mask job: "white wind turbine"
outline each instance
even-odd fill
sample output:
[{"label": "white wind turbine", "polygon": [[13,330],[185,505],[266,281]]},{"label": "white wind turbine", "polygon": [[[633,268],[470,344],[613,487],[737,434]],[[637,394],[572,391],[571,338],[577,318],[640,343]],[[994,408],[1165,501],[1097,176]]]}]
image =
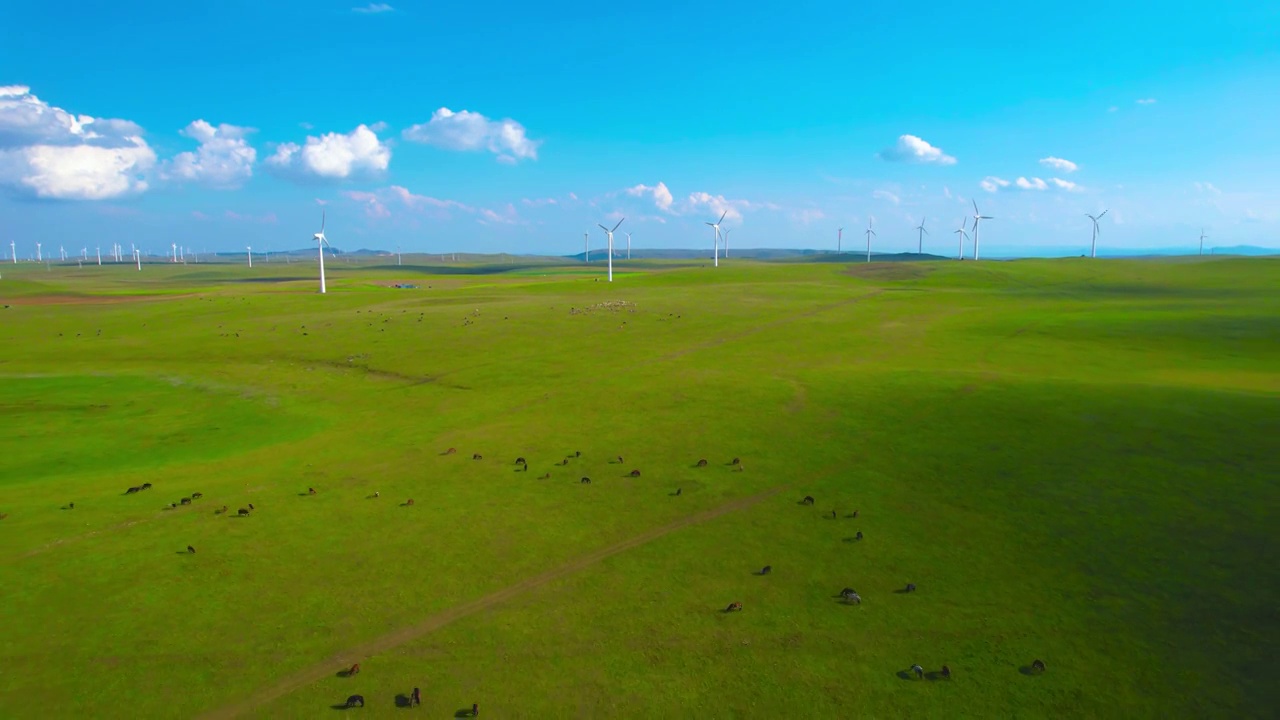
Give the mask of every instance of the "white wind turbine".
[{"label": "white wind turbine", "polygon": [[1204,233],[1204,229],[1202,227],[1202,231],[1199,240],[1199,255],[1203,256],[1203,249],[1204,241],[1208,236]]},{"label": "white wind turbine", "polygon": [[61,245],[59,249],[60,253],[60,259],[65,262],[66,258],[65,248]]},{"label": "white wind turbine", "polygon": [[397,246],[397,266],[401,266],[402,264],[401,250],[400,246]]},{"label": "white wind turbine", "polygon": [[630,260],[631,258],[631,237],[632,233],[628,232],[624,234],[628,235],[627,236],[627,259]]},{"label": "white wind turbine", "polygon": [[171,263],[177,263],[177,247],[176,243],[171,243],[172,255]]},{"label": "white wind turbine", "polygon": [[959,235],[958,260],[963,260],[963,244],[967,235],[966,230],[967,218],[962,217],[962,223],[959,229],[955,230],[954,233]]},{"label": "white wind turbine", "polygon": [[1085,216],[1091,219],[1092,225],[1091,257],[1096,259],[1096,241],[1099,231],[1098,220],[1102,218],[1110,209],[1104,209],[1104,211],[1096,217],[1086,213]]},{"label": "white wind turbine", "polygon": [[722,213],[721,218],[714,223],[708,222],[704,223],[707,225],[713,227],[714,233],[714,241],[715,245],[714,254],[714,266],[718,267],[720,240],[720,224],[727,214],[727,210]]},{"label": "white wind turbine", "polygon": [[322,210],[322,225],[319,232],[313,234],[313,240],[317,242],[319,253],[320,294],[326,294],[326,287],[324,269],[324,256],[323,252],[324,246],[329,244],[324,233],[325,219],[326,218],[325,211]]},{"label": "white wind turbine", "polygon": [[584,233],[584,261],[589,264],[589,233]]},{"label": "white wind turbine", "polygon": [[922,217],[921,224],[915,228],[918,230],[918,250],[917,254],[922,254],[923,240],[923,235],[928,233],[925,227],[926,218]]},{"label": "white wind turbine", "polygon": [[37,262],[42,262],[42,243],[37,242]]},{"label": "white wind turbine", "polygon": [[252,260],[253,260],[251,247],[247,246],[248,267],[251,268],[253,267]]},{"label": "white wind turbine", "polygon": [[613,237],[615,232],[626,218],[621,218],[612,230],[600,224],[597,225],[608,234],[608,281],[612,283],[612,269],[613,247]]},{"label": "white wind turbine", "polygon": [[866,233],[866,237],[867,241],[866,246],[866,262],[870,263],[871,257],[871,238],[876,235],[876,234],[872,228],[872,219],[869,217],[868,226]]},{"label": "white wind turbine", "polygon": [[837,254],[842,254],[842,239],[843,227],[837,229],[838,230]]},{"label": "white wind turbine", "polygon": [[133,252],[138,271],[141,271],[141,260],[140,262],[141,254],[140,252],[135,246]]},{"label": "white wind turbine", "polygon": [[16,242],[11,240],[11,258],[13,264],[17,264],[16,251]]},{"label": "white wind turbine", "polygon": [[98,246],[97,248],[96,246],[97,265],[101,266],[101,259],[100,246]]},{"label": "white wind turbine", "polygon": [[729,259],[728,238],[729,234],[731,230],[726,228],[722,233],[724,253],[724,258]]},{"label": "white wind turbine", "polygon": [[982,216],[974,199],[973,204],[975,210],[973,231],[974,247],[974,252],[973,259],[977,260],[979,256],[979,224],[981,219],[995,219],[991,216]]}]

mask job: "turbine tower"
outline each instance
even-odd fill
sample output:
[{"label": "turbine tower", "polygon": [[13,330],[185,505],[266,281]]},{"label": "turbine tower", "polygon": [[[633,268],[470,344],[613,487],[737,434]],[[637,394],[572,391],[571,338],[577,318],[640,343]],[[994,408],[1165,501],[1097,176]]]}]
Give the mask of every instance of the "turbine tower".
[{"label": "turbine tower", "polygon": [[1092,222],[1091,258],[1096,258],[1096,241],[1099,231],[1098,220],[1105,216],[1109,209],[1104,209],[1104,211],[1096,217],[1086,213],[1085,216],[1090,218]]},{"label": "turbine tower", "polygon": [[630,260],[631,258],[631,233],[627,231],[627,259]]},{"label": "turbine tower", "polygon": [[248,267],[252,269],[252,251],[250,246],[247,246]]},{"label": "turbine tower", "polygon": [[1203,247],[1204,241],[1208,236],[1204,233],[1204,229],[1202,227],[1202,231],[1199,240],[1199,255],[1202,256],[1203,254]]},{"label": "turbine tower", "polygon": [[319,253],[320,294],[326,294],[326,289],[324,269],[323,250],[324,246],[329,244],[324,233],[325,220],[326,216],[324,210],[322,210],[322,224],[319,232],[313,234],[313,240],[317,242]]},{"label": "turbine tower", "polygon": [[722,213],[721,218],[714,223],[708,222],[704,223],[707,225],[713,227],[714,233],[714,241],[715,245],[714,252],[714,266],[718,267],[720,235],[720,224],[727,214],[727,210]]},{"label": "turbine tower", "polygon": [[974,221],[973,231],[974,247],[974,252],[973,259],[976,260],[979,258],[979,224],[981,219],[995,219],[991,216],[982,216],[976,204],[976,200],[974,200],[973,205],[975,212],[973,217]]},{"label": "turbine tower", "polygon": [[589,233],[584,233],[584,262],[589,263]]},{"label": "turbine tower", "polygon": [[17,264],[16,253],[16,242],[11,240],[11,258],[13,264]]},{"label": "turbine tower", "polygon": [[60,253],[60,259],[65,262],[66,258],[65,248],[61,245],[59,249]]},{"label": "turbine tower", "polygon": [[727,260],[729,256],[728,243],[728,238],[730,229],[725,229],[722,234],[723,236],[724,256]]},{"label": "turbine tower", "polygon": [[612,269],[613,247],[613,237],[615,232],[625,219],[621,218],[612,230],[601,224],[597,226],[606,232],[608,239],[608,281],[612,283]]},{"label": "turbine tower", "polygon": [[925,228],[925,224],[926,218],[922,217],[921,224],[915,228],[918,230],[918,250],[917,254],[922,254],[923,240],[923,235],[929,233]]},{"label": "turbine tower", "polygon": [[843,227],[837,229],[838,230],[837,255],[842,254],[842,239]]},{"label": "turbine tower", "polygon": [[966,230],[967,218],[962,217],[962,223],[959,229],[955,230],[954,233],[959,235],[958,260],[963,260],[963,243],[967,236]]},{"label": "turbine tower", "polygon": [[42,243],[37,242],[37,262],[42,262]]},{"label": "turbine tower", "polygon": [[172,255],[171,263],[177,263],[177,247],[176,243],[171,243]]},{"label": "turbine tower", "polygon": [[867,244],[866,245],[866,262],[871,262],[871,238],[876,235],[876,234],[872,228],[872,220],[869,216],[868,226],[866,233]]},{"label": "turbine tower", "polygon": [[138,271],[141,271],[141,264],[140,260],[141,254],[139,250],[135,247],[133,252]]},{"label": "turbine tower", "polygon": [[97,248],[96,246],[97,265],[101,266],[101,259],[100,246],[98,246]]}]

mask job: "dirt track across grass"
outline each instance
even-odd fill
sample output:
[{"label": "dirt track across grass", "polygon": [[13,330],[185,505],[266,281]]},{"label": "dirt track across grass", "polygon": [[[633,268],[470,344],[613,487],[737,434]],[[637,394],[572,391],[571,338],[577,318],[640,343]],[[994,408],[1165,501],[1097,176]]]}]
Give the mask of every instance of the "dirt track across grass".
[{"label": "dirt track across grass", "polygon": [[553,569],[469,602],[448,609],[427,618],[418,624],[406,627],[356,647],[340,652],[317,664],[300,670],[234,704],[201,715],[199,720],[225,720],[239,716],[302,687],[332,675],[335,671],[417,639],[458,620],[494,606],[553,581],[587,568],[607,558],[647,543],[682,528],[708,521],[729,513],[747,508],[784,490],[786,486],[779,486],[676,521],[590,553]]}]

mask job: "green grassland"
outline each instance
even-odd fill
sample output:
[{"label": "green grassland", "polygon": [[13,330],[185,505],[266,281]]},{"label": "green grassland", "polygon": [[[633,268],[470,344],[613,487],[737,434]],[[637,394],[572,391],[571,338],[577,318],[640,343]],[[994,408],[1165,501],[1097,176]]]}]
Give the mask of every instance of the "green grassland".
[{"label": "green grassland", "polygon": [[[612,717],[1274,717],[1280,593],[1280,260],[1215,258],[1211,260],[826,263],[619,261],[611,285],[598,266],[527,262],[486,265],[334,263],[329,295],[316,295],[313,264],[4,267],[0,288],[0,490],[0,717],[318,717],[355,692],[367,697],[367,716],[398,714],[397,695],[422,687],[424,714],[446,718],[478,701],[487,718]],[[952,668],[954,679],[906,679],[911,664]],[[846,585],[863,595],[858,607],[834,597]],[[193,491],[205,494],[189,507],[167,507]],[[1035,657],[1049,665],[1043,676],[1025,672]],[[358,660],[360,676],[337,675]]]}]

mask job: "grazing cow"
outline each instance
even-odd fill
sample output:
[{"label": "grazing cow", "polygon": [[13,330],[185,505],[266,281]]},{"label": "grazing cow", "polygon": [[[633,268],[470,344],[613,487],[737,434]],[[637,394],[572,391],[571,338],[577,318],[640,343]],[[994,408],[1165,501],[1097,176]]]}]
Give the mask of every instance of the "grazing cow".
[{"label": "grazing cow", "polygon": [[641,472],[637,469],[633,469],[629,474],[631,478],[637,478],[641,476]]},{"label": "grazing cow", "polygon": [[515,464],[520,465],[527,465],[525,458],[521,457],[519,457],[515,460]]},{"label": "grazing cow", "polygon": [[768,565],[765,565],[760,572],[761,575],[766,575],[771,573],[772,568]]},{"label": "grazing cow", "polygon": [[136,486],[134,487],[129,487],[125,494],[133,494],[141,491],[141,487]]},{"label": "grazing cow", "polygon": [[413,499],[408,499],[406,503],[407,506],[412,506],[415,504]]},{"label": "grazing cow", "polygon": [[678,488],[675,494],[676,496],[680,496],[682,493],[682,489],[680,488]]},{"label": "grazing cow", "polygon": [[68,509],[74,509],[75,505],[74,502],[72,502],[68,504]]},{"label": "grazing cow", "polygon": [[846,587],[840,591],[840,595],[842,598],[846,598],[852,595],[857,595],[856,591],[852,588]]},{"label": "grazing cow", "polygon": [[238,515],[241,516],[246,517],[250,515],[250,510],[246,508],[240,508],[238,511]]},{"label": "grazing cow", "polygon": [[249,505],[248,503],[248,507],[250,510],[254,510],[256,509],[254,505],[251,502]]},{"label": "grazing cow", "polygon": [[191,495],[192,500],[204,498],[203,497],[203,493],[197,492],[196,492]]},{"label": "grazing cow", "polygon": [[923,668],[918,664],[913,664],[911,667],[911,671],[916,675],[917,679],[923,678],[924,672]]},{"label": "grazing cow", "polygon": [[412,692],[410,696],[410,706],[416,705],[420,706],[421,702],[420,695],[420,689],[417,687],[415,687]]},{"label": "grazing cow", "polygon": [[813,505],[815,501],[812,496],[805,496],[802,501],[802,504],[807,505]]},{"label": "grazing cow", "polygon": [[451,447],[446,450],[445,454],[448,455],[456,454],[456,448]]},{"label": "grazing cow", "polygon": [[849,604],[861,604],[861,598],[859,594],[855,592],[852,592],[844,596],[845,602]]},{"label": "grazing cow", "polygon": [[374,495],[373,493],[373,498],[380,498],[380,493],[379,491],[375,491]]},{"label": "grazing cow", "polygon": [[185,506],[191,504],[191,498],[189,497],[184,497],[180,499],[180,504]]},{"label": "grazing cow", "polygon": [[951,678],[951,671],[948,665],[943,665],[940,672],[941,676],[945,679],[950,680]]},{"label": "grazing cow", "polygon": [[855,540],[861,541],[863,538],[863,533],[860,531],[858,531],[855,536]]},{"label": "grazing cow", "polygon": [[624,460],[622,456],[618,456],[617,459],[617,464],[624,464]]},{"label": "grazing cow", "polygon": [[356,675],[360,672],[360,667],[358,663],[355,663],[347,672],[348,677]]},{"label": "grazing cow", "polygon": [[583,484],[590,484],[592,480],[588,477],[586,477],[585,476],[581,478],[580,483]]},{"label": "grazing cow", "polygon": [[696,464],[697,467],[705,467],[709,464],[708,463],[706,459],[699,459]]},{"label": "grazing cow", "polygon": [[743,607],[741,602],[731,602],[726,608],[724,612],[728,613],[736,611],[742,611]]},{"label": "grazing cow", "polygon": [[478,717],[478,705],[477,703],[473,703],[471,713],[473,717]]},{"label": "grazing cow", "polygon": [[833,520],[837,518],[837,513],[833,508],[832,513],[831,515]]},{"label": "grazing cow", "polygon": [[189,545],[188,547],[187,545],[187,552],[190,554],[194,554],[197,552],[196,551],[194,547]]},{"label": "grazing cow", "polygon": [[907,583],[905,587],[904,592],[909,593],[916,591],[916,585],[913,583]]},{"label": "grazing cow", "polygon": [[152,485],[153,484],[149,482],[142,484],[141,489],[144,490],[151,489]]},{"label": "grazing cow", "polygon": [[308,493],[308,495],[316,495],[317,491],[312,487],[313,488],[309,488]]},{"label": "grazing cow", "polygon": [[851,517],[855,519],[857,518],[859,513],[858,512],[856,509],[852,514]]},{"label": "grazing cow", "polygon": [[1045,663],[1041,660],[1037,659],[1033,661],[1031,666],[1032,670],[1040,673],[1045,672],[1046,668]]},{"label": "grazing cow", "polygon": [[482,460],[482,455],[478,453],[474,453],[476,454],[473,454],[473,460]]},{"label": "grazing cow", "polygon": [[731,465],[736,466],[740,465],[741,463],[740,458],[736,457],[734,457],[731,462]]},{"label": "grazing cow", "polygon": [[579,457],[580,458],[582,453],[580,452],[582,451],[576,451],[575,453],[575,457]]},{"label": "grazing cow", "polygon": [[170,509],[174,509],[178,507],[178,504],[176,503],[171,503],[169,507]]},{"label": "grazing cow", "polygon": [[349,708],[357,706],[364,707],[364,699],[362,695],[353,695],[348,697],[345,707]]}]

